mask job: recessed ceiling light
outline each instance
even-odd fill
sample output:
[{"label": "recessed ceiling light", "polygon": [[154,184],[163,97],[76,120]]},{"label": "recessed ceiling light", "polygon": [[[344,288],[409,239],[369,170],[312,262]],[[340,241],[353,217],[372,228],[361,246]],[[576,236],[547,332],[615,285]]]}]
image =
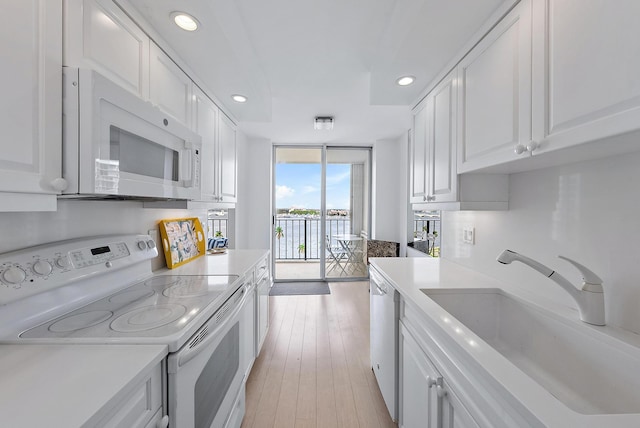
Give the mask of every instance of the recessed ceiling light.
[{"label": "recessed ceiling light", "polygon": [[415,81],[415,77],[413,76],[405,76],[398,78],[396,81],[397,84],[401,86],[406,86],[410,85]]},{"label": "recessed ceiling light", "polygon": [[177,11],[170,14],[176,25],[186,31],[193,31],[197,30],[199,25],[197,20],[192,16],[184,12]]},{"label": "recessed ceiling light", "polygon": [[244,103],[247,101],[247,97],[239,94],[235,94],[230,97],[234,100],[234,101],[240,103]]}]

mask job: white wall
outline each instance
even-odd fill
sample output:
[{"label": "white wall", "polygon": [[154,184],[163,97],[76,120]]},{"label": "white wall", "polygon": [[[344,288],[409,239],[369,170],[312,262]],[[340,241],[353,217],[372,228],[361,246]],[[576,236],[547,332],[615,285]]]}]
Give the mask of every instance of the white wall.
[{"label": "white wall", "polygon": [[236,228],[237,244],[237,249],[269,249],[271,245],[271,180],[272,158],[272,145],[270,141],[262,139],[248,139],[244,138],[238,146],[238,199],[236,213],[237,224]]},{"label": "white wall", "polygon": [[380,140],[375,143],[373,155],[372,194],[372,239],[400,242],[402,255],[406,246],[407,194],[408,196],[407,181],[408,174],[407,167],[407,154],[408,147],[407,134],[403,135],[394,140]]},{"label": "white wall", "polygon": [[[507,247],[539,261],[562,274],[577,286],[582,282],[579,274],[572,266],[556,257],[559,253],[586,265],[604,280],[607,322],[640,334],[640,189],[640,153],[631,154],[524,173],[510,175],[510,210],[503,212],[443,212],[442,229],[442,253],[443,257],[503,280],[513,282],[544,297],[575,307],[569,295],[552,282],[531,269],[519,263],[503,265],[495,261],[496,256]],[[462,243],[461,232],[465,224],[476,228],[476,242],[474,246]]]},{"label": "white wall", "polygon": [[[81,237],[112,234],[145,234],[150,230],[158,231],[158,221],[162,219],[184,217],[198,217],[204,222],[206,218],[206,210],[188,210],[144,209],[141,202],[128,201],[59,200],[57,212],[36,212],[0,213],[0,253],[19,249],[49,242]],[[154,269],[165,266],[164,257],[161,253],[153,264]]]}]

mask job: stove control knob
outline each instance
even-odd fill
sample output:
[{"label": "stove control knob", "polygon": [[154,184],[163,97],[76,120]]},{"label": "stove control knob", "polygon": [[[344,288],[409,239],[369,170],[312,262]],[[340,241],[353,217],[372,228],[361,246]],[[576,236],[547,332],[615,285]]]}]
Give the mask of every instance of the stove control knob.
[{"label": "stove control knob", "polygon": [[55,260],[56,267],[57,266],[62,269],[67,269],[71,267],[71,264],[68,258],[66,257],[61,257]]},{"label": "stove control knob", "polygon": [[41,260],[39,260],[33,264],[32,269],[36,274],[43,276],[49,275],[51,273],[53,268],[51,264],[47,261]]},{"label": "stove control knob", "polygon": [[146,250],[147,246],[145,242],[143,241],[139,241],[138,240],[137,245],[140,250]]},{"label": "stove control knob", "polygon": [[154,241],[152,240],[148,240],[147,243],[147,247],[152,250],[153,249],[157,246],[156,245]]},{"label": "stove control knob", "polygon": [[3,272],[2,277],[5,283],[12,284],[19,284],[23,282],[26,278],[26,272],[19,267],[15,266],[11,266]]}]

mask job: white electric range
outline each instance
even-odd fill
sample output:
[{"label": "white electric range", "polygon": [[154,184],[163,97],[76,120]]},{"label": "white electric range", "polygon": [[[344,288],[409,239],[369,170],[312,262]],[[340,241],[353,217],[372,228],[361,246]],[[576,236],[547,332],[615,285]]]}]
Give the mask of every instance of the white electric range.
[{"label": "white electric range", "polygon": [[[119,235],[65,241],[43,245],[0,255],[0,343],[147,344],[163,344],[168,346],[170,354],[167,358],[168,404],[171,426],[188,427],[224,427],[231,418],[238,419],[232,412],[244,380],[243,364],[254,349],[246,349],[240,337],[253,323],[253,308],[245,304],[251,284],[245,282],[237,275],[173,275],[168,272],[155,276],[151,270],[151,259],[159,255],[155,243],[148,235]],[[196,387],[203,382],[216,387],[202,390]],[[204,407],[193,406],[197,402],[204,403]]]}]

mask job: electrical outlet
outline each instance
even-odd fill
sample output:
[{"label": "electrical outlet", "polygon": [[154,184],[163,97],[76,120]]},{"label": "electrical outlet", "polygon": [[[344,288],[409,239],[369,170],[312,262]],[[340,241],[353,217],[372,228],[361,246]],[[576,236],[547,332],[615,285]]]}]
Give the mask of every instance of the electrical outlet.
[{"label": "electrical outlet", "polygon": [[471,227],[464,227],[463,230],[463,242],[472,245],[476,244],[475,243],[475,228]]},{"label": "electrical outlet", "polygon": [[153,239],[157,247],[160,242],[159,230],[157,229],[149,229],[147,232],[148,235]]}]

